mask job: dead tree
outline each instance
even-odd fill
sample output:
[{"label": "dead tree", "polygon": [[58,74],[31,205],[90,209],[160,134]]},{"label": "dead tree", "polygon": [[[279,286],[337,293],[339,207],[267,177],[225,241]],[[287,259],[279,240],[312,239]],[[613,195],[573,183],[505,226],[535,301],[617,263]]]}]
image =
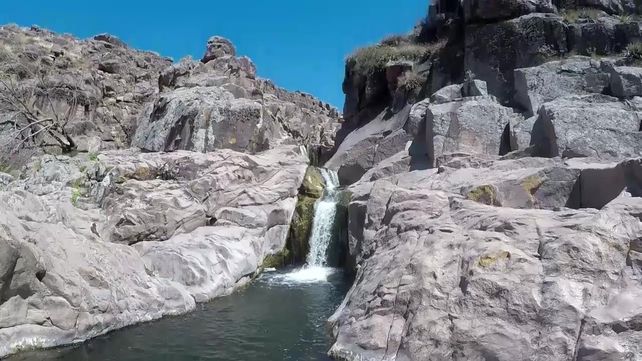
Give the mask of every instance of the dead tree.
[{"label": "dead tree", "polygon": [[55,147],[60,149],[61,153],[68,153],[76,150],[76,145],[70,134],[66,131],[66,127],[73,115],[77,102],[77,93],[72,90],[65,96],[68,106],[65,112],[55,108],[54,100],[59,90],[47,83],[45,74],[35,69],[33,76],[19,81],[14,77],[0,78],[0,132],[4,133],[5,149],[9,149],[10,154],[16,153],[23,149],[38,148],[45,150]]}]

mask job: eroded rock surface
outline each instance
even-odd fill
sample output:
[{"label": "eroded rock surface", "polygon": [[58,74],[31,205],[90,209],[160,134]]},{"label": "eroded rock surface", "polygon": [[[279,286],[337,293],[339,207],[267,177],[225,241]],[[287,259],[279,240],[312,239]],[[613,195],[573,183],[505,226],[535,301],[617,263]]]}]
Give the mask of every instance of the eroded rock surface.
[{"label": "eroded rock surface", "polygon": [[192,310],[196,304],[230,292],[254,275],[266,256],[280,252],[285,246],[299,188],[307,167],[307,159],[297,145],[273,150],[253,156],[228,150],[205,154],[185,151],[170,153],[142,153],[132,150],[103,152],[96,160],[86,157],[46,156],[35,161],[25,179],[16,180],[1,190],[0,245],[0,316],[0,354],[5,355],[27,347],[47,347],[79,341],[128,325]]}]

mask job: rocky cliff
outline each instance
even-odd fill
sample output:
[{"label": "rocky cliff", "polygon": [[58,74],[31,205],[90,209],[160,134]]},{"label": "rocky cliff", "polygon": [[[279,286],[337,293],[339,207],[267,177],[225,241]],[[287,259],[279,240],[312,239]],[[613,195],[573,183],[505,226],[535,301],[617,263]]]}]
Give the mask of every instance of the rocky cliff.
[{"label": "rocky cliff", "polygon": [[640,20],[636,1],[434,0],[427,17],[410,35],[385,39],[381,44],[358,51],[347,60],[344,90],[346,94],[345,121],[339,133],[337,151],[326,166],[335,169],[353,194],[349,209],[349,251],[356,265],[356,282],[330,321],[335,341],[329,355],[341,360],[642,360],[642,270],[640,242],[642,238],[642,72],[640,66]]},{"label": "rocky cliff", "polygon": [[322,157],[332,149],[339,116],[336,110],[307,94],[288,92],[257,76],[254,64],[247,57],[237,57],[232,43],[220,37],[210,38],[201,61],[185,59],[176,64],[156,54],[134,50],[110,35],[99,35],[86,41],[36,28],[25,29],[7,25],[0,28],[0,205],[0,357],[28,348],[75,343],[132,324],[192,310],[196,304],[229,293],[252,278],[264,264],[285,250],[299,192],[311,158]]}]

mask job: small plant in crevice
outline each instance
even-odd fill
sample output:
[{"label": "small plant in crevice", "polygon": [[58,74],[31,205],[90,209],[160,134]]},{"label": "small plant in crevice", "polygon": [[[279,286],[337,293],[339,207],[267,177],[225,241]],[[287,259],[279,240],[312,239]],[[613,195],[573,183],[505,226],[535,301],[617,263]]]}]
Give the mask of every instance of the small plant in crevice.
[{"label": "small plant in crevice", "polygon": [[406,71],[403,75],[399,77],[398,82],[398,90],[402,92],[406,96],[412,99],[416,99],[419,95],[425,84],[427,80],[426,76],[415,71]]},{"label": "small plant in crevice", "polygon": [[76,187],[72,188],[72,192],[70,202],[71,200],[72,205],[77,206],[79,198],[82,196],[82,192],[80,188],[74,188]]},{"label": "small plant in crevice", "polygon": [[634,42],[629,44],[626,49],[625,53],[626,59],[634,63],[638,64],[642,63],[642,42],[637,41],[639,42]]}]

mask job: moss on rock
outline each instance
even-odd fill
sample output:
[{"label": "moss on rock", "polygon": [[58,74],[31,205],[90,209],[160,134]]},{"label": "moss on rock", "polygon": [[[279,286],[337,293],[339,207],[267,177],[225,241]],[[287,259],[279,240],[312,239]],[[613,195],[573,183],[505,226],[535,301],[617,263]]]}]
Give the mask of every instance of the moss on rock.
[{"label": "moss on rock", "polygon": [[288,263],[290,257],[290,253],[287,248],[275,254],[269,255],[265,257],[262,264],[262,268],[278,268],[283,266]]},{"label": "moss on rock", "polygon": [[467,193],[467,198],[476,202],[489,205],[499,206],[501,205],[497,198],[497,196],[495,188],[489,185],[483,185],[474,188]]},{"label": "moss on rock", "polygon": [[318,168],[311,166],[307,168],[305,176],[303,182],[299,193],[313,198],[320,198],[323,194],[325,183],[323,178]]},{"label": "moss on rock", "polygon": [[304,195],[299,195],[293,218],[291,224],[287,247],[290,252],[290,262],[300,263],[305,261],[309,250],[309,239],[312,228],[314,215],[314,206],[318,198],[309,197]]}]

